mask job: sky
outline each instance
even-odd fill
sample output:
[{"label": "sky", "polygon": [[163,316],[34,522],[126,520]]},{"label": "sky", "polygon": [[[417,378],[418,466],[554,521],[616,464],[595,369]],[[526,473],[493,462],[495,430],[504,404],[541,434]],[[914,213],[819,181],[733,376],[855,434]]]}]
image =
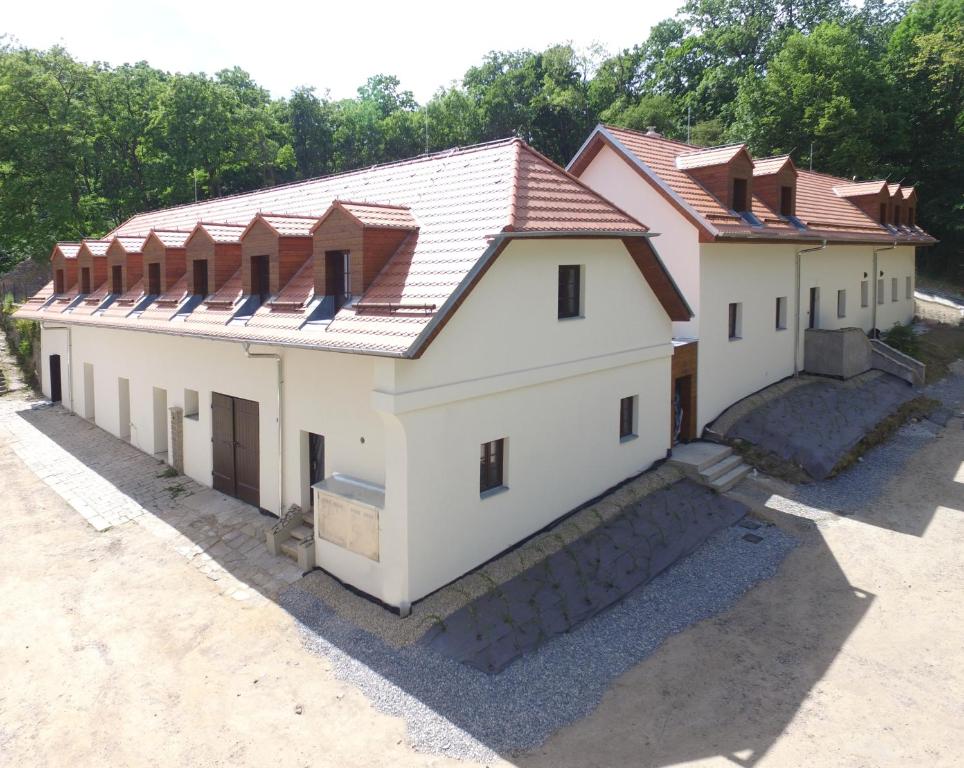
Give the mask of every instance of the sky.
[{"label": "sky", "polygon": [[395,74],[420,103],[428,100],[439,87],[457,80],[490,50],[540,49],[566,41],[581,49],[597,43],[612,53],[644,41],[652,25],[672,15],[683,0],[611,0],[594,13],[594,3],[489,0],[473,3],[369,0],[365,2],[256,2],[212,0],[161,0],[140,4],[133,0],[38,0],[4,4],[0,31],[22,45],[42,49],[59,43],[80,61],[105,61],[113,65],[144,60],[156,68],[174,72],[212,72],[238,65],[276,97],[288,96],[295,86],[313,86],[337,99],[355,96],[357,87],[375,73]]}]

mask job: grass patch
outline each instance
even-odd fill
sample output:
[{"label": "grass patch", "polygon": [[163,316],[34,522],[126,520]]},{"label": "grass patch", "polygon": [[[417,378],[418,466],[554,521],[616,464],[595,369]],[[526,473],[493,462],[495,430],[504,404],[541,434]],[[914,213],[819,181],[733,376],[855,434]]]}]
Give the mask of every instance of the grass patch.
[{"label": "grass patch", "polygon": [[161,473],[156,475],[156,477],[161,478],[172,478],[178,476],[178,471],[174,468],[168,465],[168,467],[161,472]]},{"label": "grass patch", "polygon": [[728,443],[743,459],[750,466],[770,476],[795,484],[809,483],[813,481],[809,474],[800,466],[747,441],[740,439],[734,439]]},{"label": "grass patch", "polygon": [[931,328],[917,339],[917,353],[916,358],[926,365],[926,382],[931,383],[939,380],[946,376],[949,370],[949,365],[959,358],[964,358],[964,328],[940,325]]},{"label": "grass patch", "polygon": [[847,454],[836,464],[828,477],[833,477],[856,463],[866,452],[890,438],[899,428],[912,419],[925,418],[941,406],[939,402],[931,398],[920,396],[903,404],[892,414],[881,421]]}]

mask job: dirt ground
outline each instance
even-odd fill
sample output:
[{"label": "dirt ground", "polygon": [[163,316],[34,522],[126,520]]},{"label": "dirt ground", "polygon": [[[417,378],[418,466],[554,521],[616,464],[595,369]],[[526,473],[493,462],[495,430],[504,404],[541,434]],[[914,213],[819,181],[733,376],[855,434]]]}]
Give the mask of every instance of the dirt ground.
[{"label": "dirt ground", "polygon": [[[615,684],[595,714],[557,733],[541,750],[505,758],[517,766],[852,766],[961,765],[964,761],[964,643],[964,429],[957,419],[894,479],[878,505],[858,516],[821,521],[774,513],[773,519],[802,540],[775,578],[758,586],[728,612],[677,635]],[[361,693],[332,676],[325,660],[303,650],[291,618],[272,602],[249,607],[219,595],[215,585],[136,523],[97,533],[4,447],[0,447],[0,766],[444,766],[458,763],[414,752],[406,745],[403,721],[375,712]]]}]

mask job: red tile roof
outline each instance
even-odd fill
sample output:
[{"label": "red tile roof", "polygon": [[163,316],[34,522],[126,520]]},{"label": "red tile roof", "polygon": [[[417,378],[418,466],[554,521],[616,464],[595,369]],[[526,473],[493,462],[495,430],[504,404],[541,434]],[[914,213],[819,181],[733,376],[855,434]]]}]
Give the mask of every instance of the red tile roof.
[{"label": "red tile roof", "polygon": [[[147,239],[153,237],[159,241],[165,248],[184,248],[191,233],[189,231],[156,229],[151,231]],[[123,238],[119,237],[118,240],[127,240],[130,238]],[[125,247],[128,252],[137,252],[129,249]]]},{"label": "red tile roof", "polygon": [[85,248],[94,256],[105,256],[111,242],[110,237],[100,240],[83,239],[81,243],[81,249]]},{"label": "red tile roof", "polygon": [[193,236],[194,232],[200,230],[207,234],[215,243],[220,243],[235,244],[240,243],[240,239],[246,229],[246,225],[232,224],[223,224],[203,222],[199,222],[192,231],[191,235]]},{"label": "red tile roof", "polygon": [[[867,242],[903,242],[909,244],[931,244],[937,241],[918,227],[890,227],[879,224],[846,199],[850,195],[871,194],[884,188],[886,181],[852,183],[845,179],[797,169],[796,217],[803,226],[799,228],[768,207],[754,194],[750,209],[763,226],[754,226],[727,208],[692,176],[678,166],[680,157],[688,168],[699,167],[696,160],[723,162],[736,156],[744,147],[740,145],[702,150],[691,145],[656,135],[600,125],[594,131],[569,165],[570,170],[580,174],[602,146],[609,146],[624,158],[651,184],[700,230],[702,239],[782,239],[798,241]],[[782,158],[767,158],[755,162],[755,177],[757,165],[768,171]]]},{"label": "red tile roof", "polygon": [[[248,320],[229,322],[240,305],[241,283],[239,270],[219,292],[181,320],[173,321],[169,301],[156,301],[138,317],[111,318],[105,310],[87,318],[58,315],[58,321],[95,323],[117,327],[398,356],[418,356],[490,261],[499,253],[501,240],[525,233],[611,237],[642,237],[648,229],[518,139],[509,139],[299,183],[136,215],[109,234],[118,237],[145,237],[153,230],[202,230],[218,241],[237,242],[238,234],[262,211],[281,212],[261,215],[275,227],[300,234],[335,202],[352,207],[352,214],[381,226],[401,226],[413,229],[358,302],[341,309],[331,321],[308,322],[314,307],[312,270],[304,266],[280,292]],[[677,290],[664,286],[655,291],[671,316],[689,311]],[[42,319],[46,312],[23,309],[22,315]],[[183,279],[167,293],[183,292]]]},{"label": "red tile roof", "polygon": [[80,249],[81,243],[59,242],[54,245],[53,252],[59,252],[64,258],[71,259],[76,258]]},{"label": "red tile roof", "polygon": [[417,229],[418,225],[409,207],[371,203],[334,200],[328,212],[324,214],[315,226],[316,227],[327,217],[331,210],[339,208],[347,212],[366,227],[396,229]]},{"label": "red tile roof", "polygon": [[782,155],[773,157],[757,159],[753,160],[753,176],[757,177],[771,175],[776,173],[783,169],[788,164],[796,170],[789,155]]},{"label": "red tile roof", "polygon": [[[686,170],[714,166],[728,163],[741,153],[746,151],[746,144],[739,144],[708,148],[703,148],[677,154],[675,160],[677,169]],[[650,137],[654,134],[643,134]]]},{"label": "red tile roof", "polygon": [[257,213],[244,231],[246,233],[256,221],[263,221],[280,237],[306,237],[310,236],[314,226],[319,220],[315,217]]}]

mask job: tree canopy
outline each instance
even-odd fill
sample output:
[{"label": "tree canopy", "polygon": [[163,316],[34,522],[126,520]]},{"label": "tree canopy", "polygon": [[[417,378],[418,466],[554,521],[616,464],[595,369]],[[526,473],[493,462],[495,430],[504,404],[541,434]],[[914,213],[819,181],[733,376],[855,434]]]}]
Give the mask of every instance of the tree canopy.
[{"label": "tree canopy", "polygon": [[922,267],[960,281],[964,235],[964,4],[959,0],[866,0],[858,9],[845,0],[687,0],[674,17],[660,22],[635,47],[613,54],[559,44],[542,51],[494,51],[422,105],[390,73],[375,74],[359,87],[355,98],[336,100],[310,87],[297,88],[286,98],[275,99],[239,67],[214,73],[170,74],[142,62],[117,66],[80,63],[60,46],[41,52],[0,40],[0,272],[25,257],[46,257],[54,241],[101,234],[136,212],[391,161],[449,147],[519,135],[555,161],[566,164],[598,121],[639,129],[653,126],[664,134],[703,145],[745,140],[755,155],[790,152],[798,165],[845,176],[882,177],[919,186],[921,224],[943,241],[926,255]]}]

